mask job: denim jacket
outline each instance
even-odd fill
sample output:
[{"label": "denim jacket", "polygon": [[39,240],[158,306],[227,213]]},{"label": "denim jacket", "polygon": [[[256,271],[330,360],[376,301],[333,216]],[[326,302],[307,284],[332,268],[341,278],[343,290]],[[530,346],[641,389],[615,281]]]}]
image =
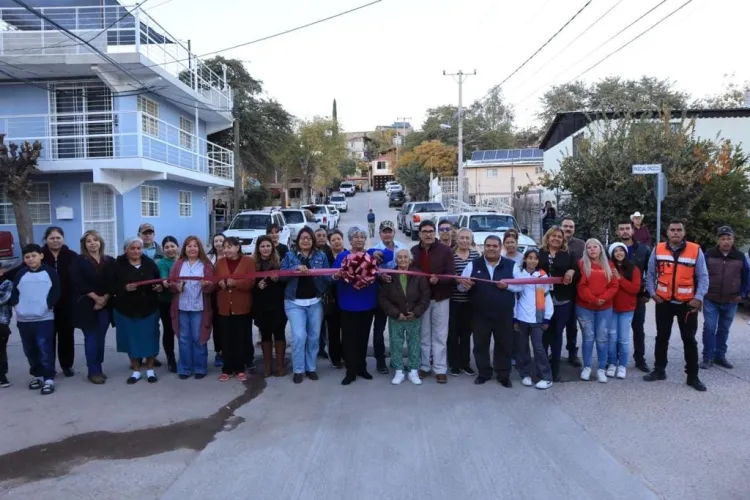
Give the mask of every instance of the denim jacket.
[{"label": "denim jacket", "polygon": [[[281,270],[295,270],[301,263],[299,253],[290,251],[285,256],[280,267]],[[286,283],[285,296],[285,300],[295,300],[296,296],[296,291],[299,278],[295,277],[280,277],[281,281]],[[322,252],[315,250],[310,256],[310,268],[315,269],[321,269],[329,267],[326,255]],[[318,292],[318,296],[322,296],[327,290],[332,280],[331,276],[317,276],[312,278],[316,286]]]}]

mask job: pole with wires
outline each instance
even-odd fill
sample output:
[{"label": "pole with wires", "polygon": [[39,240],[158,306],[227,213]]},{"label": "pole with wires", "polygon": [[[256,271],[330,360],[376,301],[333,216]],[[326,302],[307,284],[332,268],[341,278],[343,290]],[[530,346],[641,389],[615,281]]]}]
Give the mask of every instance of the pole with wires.
[{"label": "pole with wires", "polygon": [[476,70],[471,73],[465,73],[461,70],[455,73],[448,73],[444,70],[442,75],[454,77],[458,83],[459,89],[458,114],[458,166],[457,189],[457,194],[459,202],[465,202],[464,195],[464,183],[463,150],[463,106],[462,87],[465,80],[470,76],[476,75]]},{"label": "pole with wires", "polygon": [[242,164],[240,158],[240,126],[239,119],[235,118],[233,123],[234,143],[234,194],[234,209],[236,213],[239,213],[243,192],[243,173]]}]

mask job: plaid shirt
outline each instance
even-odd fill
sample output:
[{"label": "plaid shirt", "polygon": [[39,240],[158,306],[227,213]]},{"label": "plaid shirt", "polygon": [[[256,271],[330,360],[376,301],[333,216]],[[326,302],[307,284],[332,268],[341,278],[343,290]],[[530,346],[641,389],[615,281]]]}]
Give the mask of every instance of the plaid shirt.
[{"label": "plaid shirt", "polygon": [[12,308],[9,304],[13,288],[13,281],[6,279],[0,285],[0,324],[9,325],[12,315]]}]

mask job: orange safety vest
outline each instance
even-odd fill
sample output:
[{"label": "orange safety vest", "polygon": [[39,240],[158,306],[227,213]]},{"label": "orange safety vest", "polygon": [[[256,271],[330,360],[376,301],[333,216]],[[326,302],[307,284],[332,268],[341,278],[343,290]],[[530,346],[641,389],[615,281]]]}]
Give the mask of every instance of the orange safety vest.
[{"label": "orange safety vest", "polygon": [[656,295],[666,301],[688,302],[694,298],[696,286],[695,279],[695,268],[699,253],[699,244],[688,242],[679,250],[673,252],[665,242],[658,244],[656,249],[657,279]]}]

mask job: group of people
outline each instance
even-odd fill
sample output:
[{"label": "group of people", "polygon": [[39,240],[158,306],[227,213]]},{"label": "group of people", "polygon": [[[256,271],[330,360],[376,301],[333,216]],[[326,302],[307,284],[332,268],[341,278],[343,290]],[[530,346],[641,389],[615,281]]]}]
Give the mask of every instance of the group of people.
[{"label": "group of people", "polygon": [[[73,376],[73,329],[83,330],[89,381],[103,385],[108,378],[103,370],[105,336],[111,324],[116,327],[117,350],[128,354],[132,371],[126,383],[158,382],[160,338],[169,371],[184,379],[205,377],[208,372],[208,340],[214,337],[214,365],[223,369],[219,381],[244,380],[256,370],[252,323],[260,331],[264,376],[285,376],[286,324],[290,324],[293,383],[318,379],[317,358],[328,357],[333,368],[346,370],[342,385],[371,378],[366,362],[371,330],[377,372],[387,374],[394,369],[393,385],[408,379],[417,386],[433,374],[438,384],[447,384],[447,376],[475,375],[474,384],[484,384],[494,376],[503,387],[512,387],[510,376],[514,363],[524,385],[546,390],[559,380],[564,338],[570,365],[581,368],[580,378],[589,381],[595,368],[598,382],[626,378],[632,328],[634,362],[646,381],[665,380],[668,345],[675,316],[683,339],[688,386],[706,391],[697,371],[716,365],[732,368],[726,357],[728,333],[738,303],[750,290],[750,267],[747,259],[735,246],[731,227],[718,228],[718,245],[705,253],[694,243],[686,241],[684,223],[672,220],[667,229],[668,239],[652,249],[635,240],[633,220],[622,221],[617,228],[618,241],[605,248],[599,240],[575,238],[575,222],[568,218],[546,230],[540,245],[520,255],[516,230],[485,238],[481,255],[468,228],[455,228],[450,221],[422,221],[418,229],[419,243],[409,248],[397,241],[392,221],[380,222],[378,243],[367,246],[369,228],[354,226],[345,235],[339,230],[301,228],[292,251],[279,242],[279,227],[272,225],[256,240],[253,255],[243,255],[239,239],[215,234],[207,252],[198,236],[190,236],[181,242],[169,235],[156,244],[154,226],[143,223],[116,259],[107,256],[103,239],[95,230],[83,233],[78,254],[65,245],[62,228],[49,227],[43,245],[25,245],[21,267],[4,270],[0,289],[0,386],[8,387],[7,344],[13,307],[32,379],[28,387],[47,395],[55,391],[55,349],[64,376]],[[369,255],[380,265],[376,283],[362,287],[346,279],[342,269],[351,254]],[[654,370],[645,362],[645,304],[655,300],[657,333]],[[703,360],[699,363],[696,333],[699,310],[704,309]],[[582,329],[582,359],[578,358],[577,326]],[[386,363],[385,327],[389,330],[390,364]],[[553,286],[535,278],[559,278]],[[477,369],[471,367],[471,339]],[[329,268],[329,274],[309,272]]]}]

